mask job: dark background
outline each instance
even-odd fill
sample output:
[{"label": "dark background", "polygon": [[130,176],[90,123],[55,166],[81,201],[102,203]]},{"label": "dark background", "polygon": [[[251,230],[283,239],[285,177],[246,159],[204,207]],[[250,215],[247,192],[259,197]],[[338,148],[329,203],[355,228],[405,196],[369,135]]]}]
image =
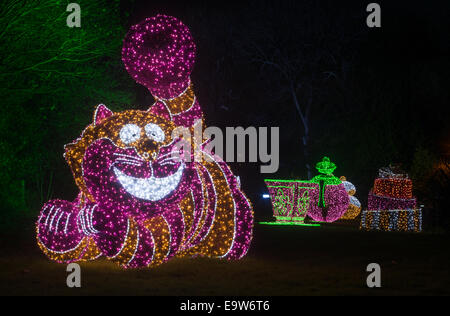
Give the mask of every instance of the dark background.
[{"label": "dark background", "polygon": [[[266,191],[263,178],[286,178],[305,179],[316,174],[314,166],[325,154],[338,165],[335,176],[345,175],[357,188],[356,196],[364,205],[378,169],[391,163],[400,163],[414,180],[415,194],[425,206],[426,225],[431,229],[448,229],[449,137],[449,7],[442,1],[377,1],[381,6],[381,28],[367,28],[366,23],[368,1],[241,1],[237,2],[185,1],[79,1],[82,11],[82,27],[71,29],[65,26],[67,1],[7,1],[1,3],[0,56],[0,95],[3,102],[0,111],[0,161],[2,226],[14,227],[20,218],[36,217],[42,204],[50,198],[74,199],[78,191],[63,157],[63,145],[74,140],[91,121],[95,106],[103,102],[115,111],[130,108],[146,108],[154,101],[146,89],[133,82],[124,69],[120,54],[122,40],[128,28],[146,17],[160,13],[175,16],[189,26],[197,46],[197,56],[192,78],[197,96],[204,111],[207,124],[221,127],[232,126],[280,126],[280,168],[275,175],[259,174],[259,164],[235,163],[231,165],[254,204],[256,219],[270,219],[270,205],[260,197]],[[294,94],[305,119],[303,124],[295,103]]]}]

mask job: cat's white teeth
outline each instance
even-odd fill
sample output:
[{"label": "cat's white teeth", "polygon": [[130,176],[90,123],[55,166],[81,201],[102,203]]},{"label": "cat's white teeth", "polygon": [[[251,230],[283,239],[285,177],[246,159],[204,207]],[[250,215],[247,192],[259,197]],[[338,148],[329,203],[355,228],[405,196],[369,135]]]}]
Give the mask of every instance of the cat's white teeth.
[{"label": "cat's white teeth", "polygon": [[114,167],[114,172],[118,180],[126,192],[140,199],[151,201],[159,201],[167,196],[176,189],[182,177],[184,169],[184,164],[181,164],[177,171],[173,174],[169,176],[161,178],[157,178],[152,175],[150,178],[138,178],[127,175],[116,167]]}]

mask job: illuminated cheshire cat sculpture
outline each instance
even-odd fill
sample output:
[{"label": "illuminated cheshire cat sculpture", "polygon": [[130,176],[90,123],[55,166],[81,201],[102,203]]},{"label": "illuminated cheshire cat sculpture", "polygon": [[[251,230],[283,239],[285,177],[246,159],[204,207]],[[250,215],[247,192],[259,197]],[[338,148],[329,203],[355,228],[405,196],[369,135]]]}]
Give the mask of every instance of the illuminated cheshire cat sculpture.
[{"label": "illuminated cheshire cat sculpture", "polygon": [[173,257],[200,256],[239,259],[247,253],[251,240],[253,224],[253,211],[250,203],[240,188],[239,182],[226,164],[221,159],[205,149],[205,144],[197,145],[193,150],[202,151],[204,159],[192,159],[193,155],[172,155],[179,150],[179,142],[191,140],[181,136],[171,138],[174,129],[181,126],[193,131],[195,122],[203,119],[202,111],[194,93],[190,78],[195,56],[195,45],[187,27],[173,17],[158,15],[133,26],[125,37],[122,56],[126,69],[135,80],[149,89],[156,101],[147,111],[131,110],[114,113],[102,104],[97,107],[92,122],[74,142],[65,146],[65,157],[71,169],[80,192],[75,201],[53,200],[43,205],[37,225],[37,240],[42,251],[51,259],[60,262],[71,262],[95,259],[104,256],[126,268],[153,266],[158,265]]}]

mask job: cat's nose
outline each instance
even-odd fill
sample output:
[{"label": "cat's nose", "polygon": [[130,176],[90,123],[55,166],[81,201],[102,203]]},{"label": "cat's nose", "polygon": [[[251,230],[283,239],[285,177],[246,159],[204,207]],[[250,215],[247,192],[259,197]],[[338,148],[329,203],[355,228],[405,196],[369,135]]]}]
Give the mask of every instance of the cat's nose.
[{"label": "cat's nose", "polygon": [[152,152],[151,154],[148,152],[144,152],[143,154],[142,152],[142,157],[147,160],[156,160],[157,157],[157,153],[156,152]]},{"label": "cat's nose", "polygon": [[157,156],[158,146],[154,141],[150,140],[145,140],[138,145],[137,149],[141,157],[145,159],[147,161],[155,160]]}]

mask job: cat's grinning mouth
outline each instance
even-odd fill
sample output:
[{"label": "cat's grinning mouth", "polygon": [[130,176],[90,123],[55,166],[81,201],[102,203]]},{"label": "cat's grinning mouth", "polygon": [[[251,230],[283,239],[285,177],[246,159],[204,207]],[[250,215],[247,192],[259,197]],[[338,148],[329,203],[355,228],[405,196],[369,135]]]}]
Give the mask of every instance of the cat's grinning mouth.
[{"label": "cat's grinning mouth", "polygon": [[149,201],[159,201],[167,196],[176,189],[182,177],[184,169],[184,164],[180,164],[178,170],[173,174],[166,177],[158,178],[153,176],[146,178],[139,178],[127,175],[116,167],[113,168],[117,179],[125,190],[127,192],[137,198]]}]

